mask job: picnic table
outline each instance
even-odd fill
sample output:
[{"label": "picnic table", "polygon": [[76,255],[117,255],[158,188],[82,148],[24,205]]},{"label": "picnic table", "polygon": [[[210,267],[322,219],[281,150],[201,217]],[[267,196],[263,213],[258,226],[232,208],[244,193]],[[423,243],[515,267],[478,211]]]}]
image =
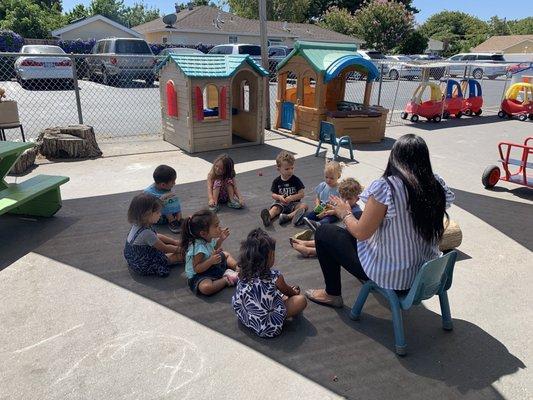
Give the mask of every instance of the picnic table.
[{"label": "picnic table", "polygon": [[4,178],[25,150],[35,146],[35,144],[26,142],[14,142],[0,141],[0,215],[6,213],[48,217],[54,215],[61,207],[61,202],[60,185],[69,181],[69,177],[46,175],[38,175],[21,183],[7,183]]}]

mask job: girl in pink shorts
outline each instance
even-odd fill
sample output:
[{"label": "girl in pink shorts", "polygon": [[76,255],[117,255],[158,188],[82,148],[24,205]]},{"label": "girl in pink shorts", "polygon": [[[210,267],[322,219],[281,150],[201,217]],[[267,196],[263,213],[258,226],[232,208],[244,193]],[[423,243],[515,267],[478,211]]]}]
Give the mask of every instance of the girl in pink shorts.
[{"label": "girl in pink shorts", "polygon": [[228,207],[238,209],[243,208],[244,204],[244,200],[238,189],[236,180],[233,160],[226,154],[222,154],[215,159],[211,170],[208,175],[207,180],[208,205],[210,210],[217,213],[220,204],[227,204]]}]

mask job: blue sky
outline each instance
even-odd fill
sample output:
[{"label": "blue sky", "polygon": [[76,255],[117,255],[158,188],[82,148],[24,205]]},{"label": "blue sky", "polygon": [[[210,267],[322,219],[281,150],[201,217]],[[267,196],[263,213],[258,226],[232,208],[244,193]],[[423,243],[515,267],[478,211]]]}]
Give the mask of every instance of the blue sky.
[{"label": "blue sky", "polygon": [[[530,5],[529,9],[526,5],[531,3],[527,0],[514,0],[508,3],[503,0],[414,0],[414,6],[420,10],[420,13],[416,15],[417,22],[422,24],[430,15],[444,10],[459,11],[466,12],[486,21],[492,16],[497,15],[502,18],[513,19],[520,19],[532,14],[525,11],[528,9],[532,10]],[[174,9],[175,0],[125,0],[125,4],[130,5],[136,2],[143,2],[149,6],[155,7],[159,8],[162,13],[171,13]],[[63,6],[64,10],[70,10],[77,4],[81,3],[85,5],[89,5],[91,0],[63,0]],[[177,1],[180,3],[186,3],[186,1]]]}]

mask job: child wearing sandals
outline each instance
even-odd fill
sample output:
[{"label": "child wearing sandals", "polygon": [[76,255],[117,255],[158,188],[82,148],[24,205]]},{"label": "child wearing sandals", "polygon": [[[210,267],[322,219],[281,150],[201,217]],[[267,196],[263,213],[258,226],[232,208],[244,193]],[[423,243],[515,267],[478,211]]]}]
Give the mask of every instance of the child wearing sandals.
[{"label": "child wearing sandals", "polygon": [[195,213],[184,221],[182,237],[182,244],[185,255],[185,271],[188,278],[188,284],[192,292],[196,294],[202,294],[207,296],[215,294],[227,286],[234,286],[238,279],[238,275],[235,271],[237,267],[237,261],[227,252],[223,251],[221,245],[230,233],[228,228],[221,229],[217,215],[209,210],[203,210]]},{"label": "child wearing sandals", "polygon": [[320,223],[333,223],[338,220],[332,208],[328,207],[330,196],[339,196],[338,183],[342,173],[343,165],[335,161],[327,161],[325,166],[324,173],[325,181],[321,182],[315,189],[316,198],[315,199],[315,207],[303,217],[303,221],[307,224],[311,221],[320,221]]},{"label": "child wearing sandals", "polygon": [[227,154],[222,154],[215,159],[211,170],[208,175],[207,180],[208,205],[210,211],[217,212],[220,204],[227,204],[229,208],[239,209],[244,207],[244,200],[238,189],[235,177],[234,162]]},{"label": "child wearing sandals", "polygon": [[271,338],[280,334],[286,319],[298,315],[305,309],[307,302],[304,296],[300,294],[299,286],[289,286],[285,281],[282,274],[278,270],[272,269],[275,262],[275,241],[263,229],[258,228],[251,231],[241,245],[239,261],[240,270],[238,283],[232,299],[232,305],[240,322],[261,337]]},{"label": "child wearing sandals", "polygon": [[[357,203],[363,188],[359,182],[352,178],[345,178],[339,185],[338,190],[341,198],[349,203],[351,207],[352,214],[358,219],[361,217],[362,211],[360,207]],[[316,257],[315,240],[301,240],[290,238],[289,240],[292,247],[305,257]],[[319,223],[311,220],[310,224],[307,220],[306,223],[314,233]]]},{"label": "child wearing sandals", "polygon": [[152,225],[158,222],[161,216],[161,211],[163,207],[162,202],[157,198],[146,193],[141,193],[134,197],[131,202],[128,211],[128,220],[132,225],[126,241],[124,252],[124,256],[130,269],[135,272],[141,275],[155,275],[161,277],[165,277],[169,275],[169,265],[175,264],[183,261],[183,253],[179,241],[158,233],[154,229]]},{"label": "child wearing sandals", "polygon": [[279,216],[278,222],[281,225],[292,221],[295,226],[301,224],[301,221],[307,209],[307,205],[301,202],[304,196],[304,191],[305,187],[300,179],[294,175],[294,169],[295,159],[293,155],[286,151],[281,151],[276,158],[277,169],[280,174],[272,183],[271,188],[273,203],[269,209],[263,209],[259,215],[265,227],[270,226],[273,219]]}]

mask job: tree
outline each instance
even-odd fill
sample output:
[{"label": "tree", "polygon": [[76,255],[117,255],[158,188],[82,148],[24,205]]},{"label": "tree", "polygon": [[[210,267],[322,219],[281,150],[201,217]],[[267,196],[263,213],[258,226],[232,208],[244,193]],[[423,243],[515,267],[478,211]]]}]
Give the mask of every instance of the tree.
[{"label": "tree", "polygon": [[156,8],[149,9],[144,5],[139,3],[135,3],[132,7],[128,7],[124,10],[122,14],[121,19],[125,26],[132,27],[151,21],[160,17],[159,9],[154,9]]},{"label": "tree", "polygon": [[1,22],[0,23],[0,28],[12,30],[25,38],[46,38],[50,37],[50,31],[58,28],[63,25],[63,18],[58,9],[54,7],[51,8],[45,7],[30,0],[2,0],[2,8],[0,11]]},{"label": "tree", "polygon": [[475,17],[465,13],[454,11],[445,11],[432,15],[420,28],[420,32],[430,38],[443,41],[446,49],[443,53],[444,56],[452,55],[462,51],[468,51],[482,42],[489,36],[489,25],[485,22]]},{"label": "tree", "polygon": [[[359,9],[365,4],[366,0],[311,0],[308,10],[308,14],[307,16],[309,20],[317,19],[317,17],[323,16],[327,11],[333,8],[342,9],[346,9],[352,14],[356,12]],[[404,4],[409,12],[416,13],[419,11],[416,8],[412,7],[412,0],[396,0],[397,4],[398,3]]]},{"label": "tree", "polygon": [[424,52],[427,48],[429,39],[419,31],[413,30],[405,37],[395,49],[395,52],[401,54],[420,54]]},{"label": "tree", "polygon": [[[301,22],[306,21],[310,0],[272,0],[267,2],[267,19],[274,21]],[[230,7],[230,11],[243,18],[259,19],[258,0],[228,0],[228,4]]]},{"label": "tree", "polygon": [[489,26],[490,34],[493,35],[510,35],[511,31],[508,24],[507,23],[505,18],[501,19],[497,16],[492,16],[489,22]]},{"label": "tree", "polygon": [[405,38],[410,33],[414,26],[414,21],[413,14],[407,10],[404,4],[397,3],[393,1],[381,0],[372,0],[364,4],[366,5],[355,12],[353,19],[354,21],[354,34],[365,41],[367,48],[374,48],[382,52],[387,52],[393,48]]},{"label": "tree", "polygon": [[122,23],[122,16],[125,9],[124,5],[123,0],[92,0],[89,8],[91,16],[92,15],[100,14],[112,20],[117,22]]},{"label": "tree", "polygon": [[76,20],[77,20],[88,17],[90,14],[89,10],[82,4],[77,4],[71,11],[66,13],[65,16],[66,22],[70,24],[71,23]]},{"label": "tree", "polygon": [[327,29],[340,33],[347,35],[354,35],[355,31],[355,24],[353,15],[346,9],[340,9],[336,7],[332,7],[324,14],[318,24],[320,26]]},{"label": "tree", "polygon": [[518,35],[529,35],[533,34],[533,17],[528,17],[523,19],[510,21],[507,22],[511,32],[511,34]]}]

